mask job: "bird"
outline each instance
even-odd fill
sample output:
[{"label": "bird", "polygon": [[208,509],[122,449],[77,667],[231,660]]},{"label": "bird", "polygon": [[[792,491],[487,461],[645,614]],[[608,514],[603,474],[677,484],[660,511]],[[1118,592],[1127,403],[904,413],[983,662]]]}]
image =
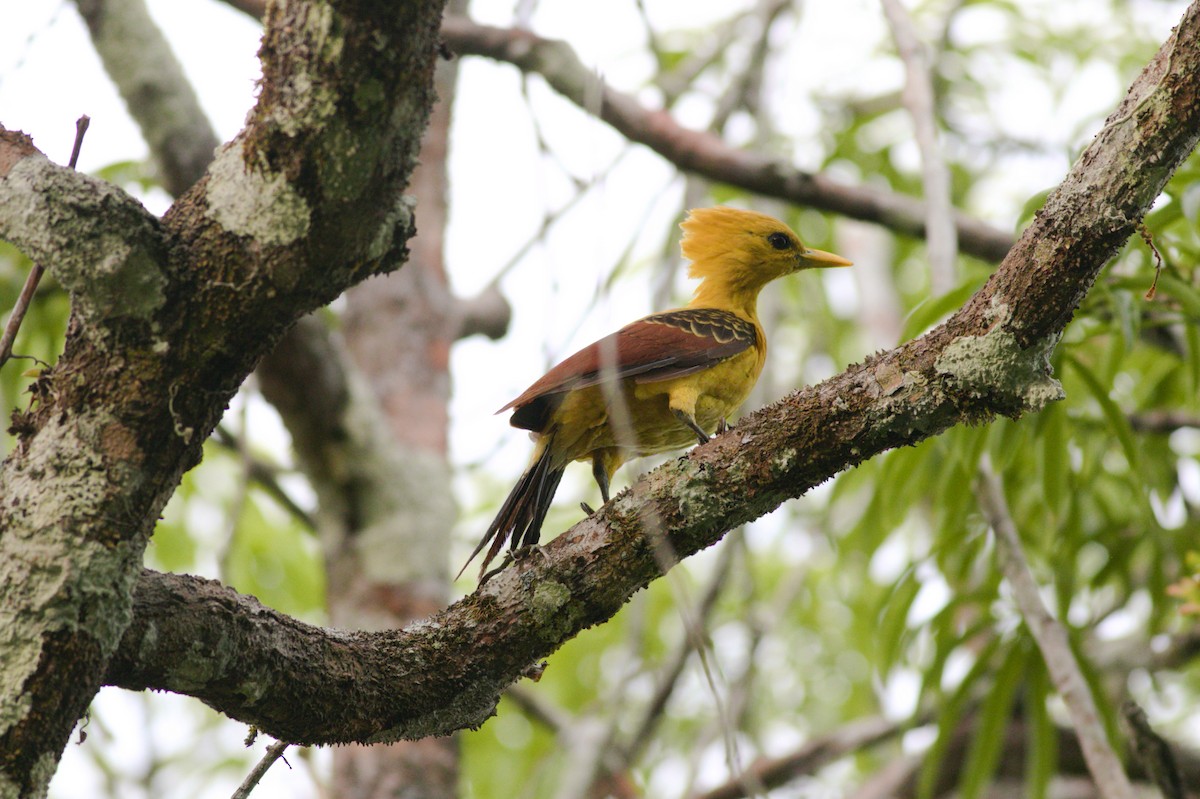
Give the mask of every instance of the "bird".
[{"label": "bird", "polygon": [[681,251],[689,264],[688,277],[700,280],[685,307],[644,316],[564,359],[496,413],[512,410],[510,425],[530,431],[535,446],[528,465],[459,573],[490,543],[480,569],[480,585],[493,575],[486,569],[508,541],[511,553],[537,545],[541,527],[565,469],[572,461],[589,461],[604,504],[608,502],[611,480],[617,469],[630,459],[707,442],[713,432],[726,430],[728,417],[744,402],[760,375],[768,348],[757,314],[758,292],[772,280],[806,269],[852,266],[852,262],[838,255],[806,247],[786,224],[763,213],[723,206],[690,210],[682,223]]}]

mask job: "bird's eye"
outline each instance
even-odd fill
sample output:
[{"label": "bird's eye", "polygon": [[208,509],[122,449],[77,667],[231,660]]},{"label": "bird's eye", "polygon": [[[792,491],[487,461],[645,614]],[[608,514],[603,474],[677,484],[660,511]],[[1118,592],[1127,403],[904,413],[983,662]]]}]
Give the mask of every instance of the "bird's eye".
[{"label": "bird's eye", "polygon": [[774,232],[767,236],[767,240],[774,249],[783,251],[792,247],[792,243],[790,237],[781,232]]}]

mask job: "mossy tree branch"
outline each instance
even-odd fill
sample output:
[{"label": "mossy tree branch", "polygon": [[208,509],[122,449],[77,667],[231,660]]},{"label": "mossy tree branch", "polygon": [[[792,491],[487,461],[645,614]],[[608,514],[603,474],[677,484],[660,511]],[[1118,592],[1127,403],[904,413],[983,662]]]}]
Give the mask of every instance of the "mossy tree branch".
[{"label": "mossy tree branch", "polygon": [[403,264],[414,227],[412,209],[403,196],[433,99],[432,81],[442,4],[437,0],[397,4],[347,0],[272,3],[260,54],[264,75],[259,99],[242,133],[220,151],[207,173],[157,221],[117,190],[48,163],[19,135],[0,135],[0,228],[58,275],[72,295],[72,311],[64,353],[33,385],[31,406],[13,418],[17,444],[0,467],[0,650],[0,797],[42,795],[72,728],[88,707],[132,614],[132,590],[140,574],[142,554],[161,510],[246,375],[298,317],[332,300],[349,285]]},{"label": "mossy tree branch", "polygon": [[1181,23],[1135,82],[1126,98],[983,288],[945,323],[921,337],[746,417],[736,429],[645,476],[598,512],[543,548],[543,553],[503,572],[478,591],[431,618],[401,631],[344,633],[303,625],[218,585],[191,578],[144,572],[139,583],[136,617],[105,680],[130,689],[156,688],[186,693],[282,739],[303,743],[386,740],[440,734],[480,723],[492,711],[500,691],[577,632],[607,619],[670,564],[718,541],[731,528],[752,520],[847,468],[895,446],[911,445],[956,425],[1036,411],[1062,394],[1047,360],[1070,318],[1103,267],[1127,239],[1200,135],[1200,1],[1189,7]]}]

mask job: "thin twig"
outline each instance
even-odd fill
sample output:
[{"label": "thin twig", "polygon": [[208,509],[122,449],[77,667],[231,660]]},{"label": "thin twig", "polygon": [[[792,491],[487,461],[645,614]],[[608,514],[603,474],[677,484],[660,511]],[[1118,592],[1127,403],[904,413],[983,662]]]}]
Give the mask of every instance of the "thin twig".
[{"label": "thin twig", "polygon": [[902,789],[908,784],[914,784],[924,762],[922,757],[915,755],[902,755],[890,761],[862,782],[853,793],[846,795],[846,799],[898,799],[903,796]]},{"label": "thin twig", "polygon": [[577,187],[571,198],[556,209],[545,212],[537,231],[532,234],[493,275],[488,282],[488,286],[496,286],[508,273],[514,269],[535,246],[544,241],[550,228],[569,212],[595,188],[605,185],[604,180],[626,156],[633,151],[633,147],[624,147],[607,167],[600,170],[593,181],[583,187]]},{"label": "thin twig", "polygon": [[[742,10],[717,23],[709,34],[670,68],[660,71],[650,79],[661,91],[663,108],[671,108],[684,93],[692,89],[698,77],[724,57],[737,35],[742,21],[751,14],[751,10]],[[651,43],[651,50],[659,64],[664,64],[663,53]]]},{"label": "thin twig", "polygon": [[666,706],[677,688],[685,667],[693,652],[707,645],[705,632],[713,610],[726,582],[733,563],[734,547],[727,545],[721,549],[712,577],[692,616],[685,618],[685,633],[666,667],[659,670],[659,676],[654,693],[641,712],[641,717],[634,734],[622,754],[626,762],[632,764],[641,756],[662,719]]},{"label": "thin twig", "polygon": [[68,164],[72,170],[76,169],[83,139],[90,124],[90,117],[85,114],[78,118],[76,122],[76,134]]},{"label": "thin twig", "polygon": [[575,717],[543,694],[529,689],[519,682],[505,690],[505,696],[516,704],[527,718],[540,724],[557,736],[562,734],[574,721]]},{"label": "thin twig", "polygon": [[1028,564],[998,478],[989,465],[985,463],[981,466],[976,493],[982,512],[995,533],[996,546],[1003,573],[1012,591],[1022,615],[1040,650],[1052,680],[1065,705],[1079,740],[1084,757],[1102,799],[1134,799],[1133,789],[1120,761],[1108,741],[1093,697],[1072,651],[1066,630],[1049,612],[1042,601],[1037,584]]},{"label": "thin twig", "polygon": [[1143,297],[1147,300],[1151,300],[1155,299],[1158,280],[1164,264],[1163,257],[1154,242],[1153,235],[1143,220],[1138,227],[1138,231],[1144,242],[1150,250],[1153,256],[1155,264],[1154,276],[1150,287]]},{"label": "thin twig", "polygon": [[1168,434],[1185,427],[1200,428],[1200,415],[1186,411],[1166,409],[1168,410],[1154,410],[1141,413],[1128,414],[1127,418],[1131,427],[1135,432]]},{"label": "thin twig", "polygon": [[899,0],[881,0],[898,51],[906,70],[906,80],[902,95],[902,101],[913,121],[915,138],[922,158],[922,176],[926,205],[925,223],[927,247],[931,269],[931,281],[934,294],[943,294],[955,285],[958,242],[951,201],[950,176],[938,145],[935,100],[930,64],[911,18]]},{"label": "thin twig", "polygon": [[[880,716],[851,721],[805,743],[787,755],[772,758],[764,757],[752,763],[745,774],[765,790],[772,790],[807,774],[813,774],[831,763],[897,737],[908,728],[907,722],[895,722]],[[753,794],[746,791],[743,778],[737,778],[701,794],[693,795],[694,799],[742,799]]]},{"label": "thin twig", "polygon": [[277,741],[268,747],[263,757],[251,771],[233,794],[231,799],[247,799],[255,787],[275,761],[281,758],[285,750],[290,744],[285,741]]},{"label": "thin twig", "polygon": [[[695,605],[683,590],[686,586],[677,580],[672,584],[678,594],[677,605],[689,644],[690,651],[694,651],[714,705],[715,718],[702,735],[696,739],[683,794],[690,795],[709,746],[719,734],[729,773],[742,784],[754,789],[756,785],[752,776],[746,776],[738,748],[736,725],[728,703],[729,683],[721,669],[721,663],[714,650],[707,631],[709,618],[729,576],[736,552],[733,540],[727,540],[721,552],[722,560],[718,565],[701,603]],[[731,536],[744,536],[743,528],[739,528]],[[688,650],[680,648],[680,657],[686,655]],[[647,721],[656,722],[660,719],[647,717]],[[639,732],[649,735],[649,727]],[[660,697],[665,701],[669,693]]]},{"label": "thin twig", "polygon": [[[44,271],[44,266],[34,263],[26,279],[0,341],[0,367],[12,357],[12,350],[18,330],[31,303]],[[90,116],[83,115],[76,121],[76,134],[68,166],[72,169],[76,167],[84,135],[90,123]]]},{"label": "thin twig", "polygon": [[761,112],[760,103],[764,69],[770,52],[770,29],[779,15],[791,5],[790,0],[761,0],[753,13],[758,31],[751,44],[751,51],[746,65],[738,74],[734,75],[727,88],[718,99],[716,108],[708,130],[720,136],[734,112],[744,108],[756,120],[756,144],[763,145],[769,137],[764,116]]}]

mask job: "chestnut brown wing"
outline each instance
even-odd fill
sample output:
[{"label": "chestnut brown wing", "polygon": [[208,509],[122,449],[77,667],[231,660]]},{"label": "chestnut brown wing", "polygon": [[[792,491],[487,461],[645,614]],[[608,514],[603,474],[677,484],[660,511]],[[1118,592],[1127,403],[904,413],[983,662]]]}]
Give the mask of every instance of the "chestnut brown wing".
[{"label": "chestnut brown wing", "polygon": [[631,378],[640,383],[676,378],[700,371],[756,345],[758,335],[754,324],[726,311],[704,308],[669,311],[645,317],[586,347],[560,362],[519,396],[497,412],[515,408],[511,421],[514,426],[541,432],[564,395],[569,391],[606,382]]}]

